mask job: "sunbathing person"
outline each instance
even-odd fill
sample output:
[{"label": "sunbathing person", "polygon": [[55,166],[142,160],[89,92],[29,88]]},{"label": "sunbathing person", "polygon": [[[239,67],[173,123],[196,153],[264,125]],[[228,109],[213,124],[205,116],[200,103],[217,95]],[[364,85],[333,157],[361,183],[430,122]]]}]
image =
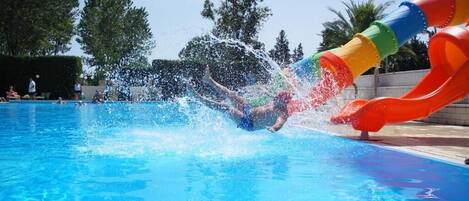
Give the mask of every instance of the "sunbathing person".
[{"label": "sunbathing person", "polygon": [[16,100],[21,98],[21,97],[15,90],[14,92],[14,87],[12,86],[10,86],[8,91],[6,93],[6,98],[9,100]]},{"label": "sunbathing person", "polygon": [[281,129],[286,122],[289,116],[288,112],[287,105],[291,99],[290,93],[286,92],[281,92],[269,103],[263,106],[251,108],[243,97],[239,96],[236,92],[232,91],[215,81],[211,76],[209,68],[207,66],[205,77],[205,79],[210,86],[214,88],[217,92],[230,99],[234,106],[212,100],[205,97],[200,94],[194,89],[195,93],[201,101],[209,107],[216,110],[224,112],[230,115],[230,118],[238,124],[238,127],[248,131],[253,131],[262,129],[266,129],[272,132],[275,132]]}]

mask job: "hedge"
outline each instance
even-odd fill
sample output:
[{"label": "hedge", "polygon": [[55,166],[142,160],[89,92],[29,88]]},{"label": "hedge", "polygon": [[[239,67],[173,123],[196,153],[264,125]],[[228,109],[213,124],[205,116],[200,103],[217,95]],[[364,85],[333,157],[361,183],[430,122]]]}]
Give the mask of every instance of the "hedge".
[{"label": "hedge", "polygon": [[[73,88],[74,84],[77,82],[82,71],[82,63],[80,57],[66,56],[54,56],[32,57],[22,57],[0,56],[0,96],[4,96],[10,85],[13,85],[18,93],[21,95],[27,94],[29,78],[33,78],[36,83],[38,95],[44,92],[50,93],[50,99],[54,99],[61,97],[68,99],[72,97],[74,93]],[[39,74],[39,78],[35,77]]]}]

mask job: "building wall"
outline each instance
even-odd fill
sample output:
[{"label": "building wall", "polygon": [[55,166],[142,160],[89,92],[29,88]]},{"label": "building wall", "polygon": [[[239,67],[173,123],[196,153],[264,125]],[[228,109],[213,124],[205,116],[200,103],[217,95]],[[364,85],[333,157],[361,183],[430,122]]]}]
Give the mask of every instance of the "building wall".
[{"label": "building wall", "polygon": [[83,86],[82,89],[82,94],[84,95],[84,99],[87,100],[91,100],[94,95],[96,91],[98,91],[102,93],[103,93],[104,89],[104,86]]},{"label": "building wall", "polygon": [[[104,93],[105,86],[83,86],[82,88],[82,92],[85,100],[91,100],[92,98],[96,92],[97,91]],[[146,93],[146,89],[143,87],[130,87],[131,99],[132,100],[139,100],[143,97],[144,97]]]},{"label": "building wall", "polygon": [[[374,75],[365,75],[358,78],[355,82],[358,88],[358,98],[371,99],[377,97],[400,97],[412,89],[430,70],[419,70],[415,71],[411,71],[381,74],[377,76],[376,85],[377,85],[375,89],[375,82]],[[453,104],[449,105],[443,109],[433,114],[426,119],[421,121],[433,123],[456,125],[462,125],[469,126],[469,95],[465,99]],[[343,96],[346,100],[350,100],[354,99],[354,90],[352,86],[344,90]]]}]

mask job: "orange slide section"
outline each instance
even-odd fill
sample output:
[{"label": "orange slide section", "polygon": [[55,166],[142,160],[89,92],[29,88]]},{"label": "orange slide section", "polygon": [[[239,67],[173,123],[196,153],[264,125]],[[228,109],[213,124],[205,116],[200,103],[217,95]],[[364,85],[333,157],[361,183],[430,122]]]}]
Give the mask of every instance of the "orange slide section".
[{"label": "orange slide section", "polygon": [[371,100],[356,99],[343,108],[341,112],[331,118],[332,122],[337,124],[342,123],[351,123],[356,130],[375,132],[379,131],[386,123],[395,123],[424,118],[450,104],[454,102],[462,99],[469,94],[469,28],[467,25],[466,28],[456,27],[447,28],[434,36],[431,40],[429,46],[429,55],[432,69],[420,83],[412,90],[400,98],[378,98]]}]

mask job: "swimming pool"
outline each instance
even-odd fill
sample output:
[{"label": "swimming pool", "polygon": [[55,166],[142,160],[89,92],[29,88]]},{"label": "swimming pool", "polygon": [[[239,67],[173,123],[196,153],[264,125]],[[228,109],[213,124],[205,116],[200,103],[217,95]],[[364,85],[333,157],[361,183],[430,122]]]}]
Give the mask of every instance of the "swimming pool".
[{"label": "swimming pool", "polygon": [[312,131],[289,126],[278,134],[271,134],[265,131],[251,133],[240,130],[223,115],[182,101],[181,103],[123,104],[85,105],[86,106],[43,104],[0,104],[0,200],[218,200],[384,200],[469,200],[469,168],[418,157]]}]

